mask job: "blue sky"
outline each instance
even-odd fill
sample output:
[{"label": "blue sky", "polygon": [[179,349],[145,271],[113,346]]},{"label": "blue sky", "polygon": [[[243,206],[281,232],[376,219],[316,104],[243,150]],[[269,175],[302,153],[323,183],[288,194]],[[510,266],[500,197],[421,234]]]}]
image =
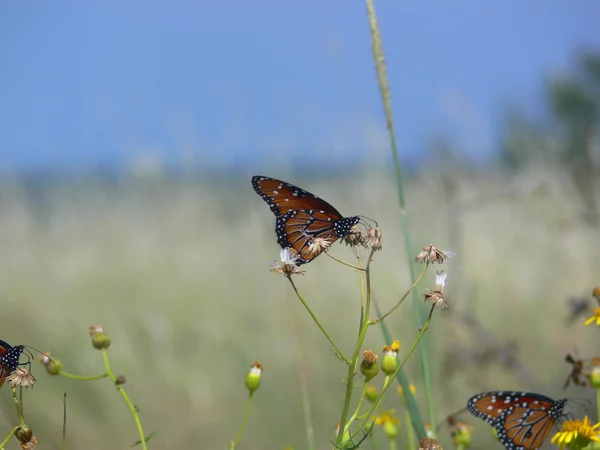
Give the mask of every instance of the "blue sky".
[{"label": "blue sky", "polygon": [[[299,161],[316,162],[323,158],[330,163],[347,156],[388,154],[383,115],[371,60],[368,24],[363,1],[305,0],[297,2],[276,0],[114,1],[54,0],[50,2],[2,1],[0,7],[0,167],[82,166],[113,163],[192,162],[200,166]],[[515,103],[533,113],[543,110],[542,80],[569,68],[579,47],[600,47],[600,2],[589,0],[574,2],[551,0],[497,0],[427,1],[375,0],[386,53],[396,119],[396,130],[404,156],[414,158],[423,150],[432,134],[444,134],[455,140],[470,156],[489,157],[505,105]]]}]

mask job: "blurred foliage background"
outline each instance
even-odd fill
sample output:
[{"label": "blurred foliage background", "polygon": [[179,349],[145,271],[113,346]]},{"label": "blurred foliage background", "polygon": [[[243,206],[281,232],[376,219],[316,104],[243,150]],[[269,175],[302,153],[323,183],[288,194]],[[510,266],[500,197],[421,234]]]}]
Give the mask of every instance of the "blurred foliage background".
[{"label": "blurred foliage background", "polygon": [[[345,367],[337,360],[284,279],[269,272],[269,261],[278,257],[272,214],[250,186],[251,172],[243,168],[209,171],[186,166],[148,172],[127,170],[4,172],[0,179],[0,296],[2,300],[2,339],[51,351],[71,373],[91,375],[103,372],[101,356],[90,344],[88,326],[99,322],[113,339],[110,355],[114,371],[127,377],[126,389],[139,408],[146,432],[156,431],[149,448],[223,449],[235,436],[247,395],[243,380],[252,362],[259,360],[266,368],[240,448],[265,449],[306,448],[300,379],[307,378],[317,449],[330,448],[343,397]],[[431,140],[427,155],[407,171],[407,197],[414,249],[430,243],[459,254],[443,268],[449,273],[448,312],[436,314],[428,339],[438,422],[465,406],[467,397],[484,390],[526,389],[554,396],[593,398],[583,387],[561,391],[571,368],[563,359],[568,352],[586,358],[597,356],[598,330],[582,325],[591,308],[590,291],[600,283],[599,182],[600,52],[580,52],[570,73],[545,80],[546,110],[534,116],[514,106],[508,108],[497,139],[498,157],[489,163],[475,163],[462,156],[461,148],[442,135]],[[337,170],[312,163],[293,168],[288,165],[273,167],[265,175],[282,178],[327,199],[346,215],[363,214],[378,220],[385,240],[374,262],[374,294],[382,309],[392,306],[409,286],[396,192],[390,160],[379,157],[357,163],[345,160]],[[26,395],[26,415],[44,449],[60,448],[63,392],[68,398],[68,449],[128,448],[137,438],[132,417],[108,380],[84,382],[49,376],[35,363],[36,387]],[[299,288],[343,350],[350,350],[358,326],[359,280],[352,271],[323,256],[306,266],[306,276],[296,279]],[[386,323],[406,350],[419,332],[408,300]],[[492,434],[486,425],[464,415],[476,428],[474,448],[487,448]],[[15,424],[8,387],[0,392],[5,431]],[[406,368],[424,408],[417,354]],[[371,331],[365,346],[379,352],[384,344],[376,329]],[[336,243],[333,254],[351,261],[352,251]],[[594,408],[575,405],[575,414],[595,416]],[[398,399],[392,394],[384,406],[402,410]],[[433,270],[418,288],[420,292],[433,285]],[[451,442],[442,428],[439,440],[449,449]],[[573,304],[582,305],[580,315],[574,315]],[[402,104],[394,105],[401,122]]]}]

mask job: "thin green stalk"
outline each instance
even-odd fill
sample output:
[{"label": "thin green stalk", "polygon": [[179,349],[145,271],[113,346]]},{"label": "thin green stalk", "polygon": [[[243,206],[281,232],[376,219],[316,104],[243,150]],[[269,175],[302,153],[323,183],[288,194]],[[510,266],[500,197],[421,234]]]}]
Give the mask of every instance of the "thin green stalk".
[{"label": "thin green stalk", "polygon": [[346,381],[346,387],[345,398],[340,421],[340,427],[336,441],[336,445],[340,448],[342,443],[347,421],[354,383],[354,378],[356,370],[358,366],[358,359],[368,328],[370,310],[371,296],[371,286],[370,267],[372,260],[374,250],[371,250],[365,269],[366,285],[366,301],[364,313],[364,320],[361,325],[357,342],[348,371],[348,375]]},{"label": "thin green stalk", "polygon": [[251,391],[247,400],[244,415],[235,441],[231,445],[230,450],[234,450],[238,444],[242,436],[242,434],[248,419],[254,391]]},{"label": "thin green stalk", "polygon": [[[411,249],[411,242],[403,186],[403,177],[395,135],[390,90],[388,81],[382,42],[377,19],[374,7],[373,0],[365,0],[369,19],[372,43],[372,50],[381,97],[385,112],[387,129],[394,160],[399,203],[401,214],[401,221],[411,280],[414,284],[415,278],[415,273],[411,257],[413,253]],[[427,401],[430,424],[435,424],[435,418],[429,367],[426,349],[426,343],[424,340],[419,346],[424,385]],[[415,292],[413,289],[413,307],[416,320],[419,324],[422,319],[419,303]]]},{"label": "thin green stalk", "polygon": [[14,427],[10,433],[0,445],[0,449],[3,450],[4,450],[5,445],[6,445],[15,433],[19,427]]},{"label": "thin green stalk", "polygon": [[348,429],[351,424],[356,418],[360,412],[360,410],[364,401],[369,384],[368,382],[365,382],[359,401],[355,410],[353,414],[347,421],[345,428]]},{"label": "thin green stalk", "polygon": [[103,357],[104,363],[107,374],[115,384],[116,387],[128,406],[133,417],[140,437],[140,441],[142,450],[147,450],[147,446],[146,439],[137,410],[134,404],[132,403],[127,394],[119,383],[117,383],[117,379],[115,375],[111,371],[108,358],[108,354],[105,348],[101,350]]},{"label": "thin green stalk", "polygon": [[[433,313],[435,306],[432,306],[431,310],[425,323],[421,328],[420,332],[415,341],[402,361],[399,366],[396,370],[391,376],[386,378],[387,382],[385,383],[381,393],[378,399],[374,403],[372,407],[361,424],[359,430],[364,427],[375,410],[381,403],[384,397],[385,393],[392,383],[392,379],[400,372],[404,365],[407,361],[416,348],[423,337],[429,326]],[[358,431],[358,430],[350,437],[354,438]]]},{"label": "thin green stalk", "polygon": [[597,400],[597,417],[599,421],[600,419],[600,388],[598,388],[597,390],[596,388]]},{"label": "thin green stalk", "polygon": [[407,448],[412,449],[414,449],[418,447],[417,442],[415,438],[415,431],[413,427],[411,418],[410,413],[406,409],[405,414],[406,430],[408,438],[408,443],[409,441]]},{"label": "thin green stalk", "polygon": [[101,375],[87,376],[82,376],[71,374],[60,370],[59,375],[72,379],[84,381],[90,381],[105,378],[109,376],[108,373],[100,374]]},{"label": "thin green stalk", "polygon": [[377,319],[374,319],[369,322],[370,326],[376,324],[382,321],[396,310],[420,282],[427,270],[429,266],[429,260],[424,267],[423,271],[412,285],[405,293],[402,298],[398,301],[396,305],[383,315]]},{"label": "thin green stalk", "polygon": [[18,399],[17,394],[16,387],[12,386],[13,403],[14,403],[16,410],[20,420],[21,425],[25,425],[25,423],[22,408],[20,407],[20,403]]},{"label": "thin green stalk", "polygon": [[397,445],[395,439],[389,439],[390,449],[391,450],[397,450]]},{"label": "thin green stalk", "polygon": [[[398,383],[402,386],[406,403],[406,406],[410,414],[415,429],[419,437],[425,437],[427,435],[422,417],[414,395],[410,390],[410,382],[405,370],[400,370],[396,376]],[[386,323],[383,321],[379,323],[385,343],[391,341],[391,335],[387,327]],[[378,315],[382,315],[378,305],[376,299],[373,299],[373,305],[375,310]]]},{"label": "thin green stalk", "polygon": [[292,279],[291,276],[286,276],[293,288],[296,294],[305,308],[321,331],[329,341],[341,359],[345,362],[350,365],[351,361],[346,357],[335,343],[328,333],[322,325],[307,303],[303,297],[299,292]]}]

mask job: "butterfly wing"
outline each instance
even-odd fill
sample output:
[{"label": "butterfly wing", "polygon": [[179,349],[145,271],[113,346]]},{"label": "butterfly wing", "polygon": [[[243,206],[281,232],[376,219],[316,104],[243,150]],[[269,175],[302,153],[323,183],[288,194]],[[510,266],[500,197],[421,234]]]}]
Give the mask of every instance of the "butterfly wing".
[{"label": "butterfly wing", "polygon": [[541,405],[533,405],[528,407],[516,407],[504,416],[502,416],[495,427],[500,441],[508,448],[513,444],[518,446],[525,450],[534,450],[540,448],[553,427],[555,420],[549,413],[549,408]]},{"label": "butterfly wing", "polygon": [[338,220],[343,217],[335,208],[324,200],[309,192],[293,185],[280,180],[263,176],[252,176],[252,185],[254,189],[263,199],[269,206],[276,217],[283,215],[291,211],[308,210],[320,211],[325,214],[333,220]]},{"label": "butterfly wing", "polygon": [[498,391],[482,393],[472,397],[467,404],[469,411],[477,417],[482,419],[495,428],[500,441],[507,449],[518,450],[534,450],[539,448],[547,437],[557,419],[561,416],[566,400],[560,400],[556,401],[540,394]]},{"label": "butterfly wing", "polygon": [[333,206],[311,193],[288,183],[275,179],[262,176],[254,176],[251,181],[255,190],[270,207],[276,218],[276,232],[278,244],[283,248],[290,247],[297,251],[299,256],[297,266],[309,262],[321,253],[320,249],[316,250],[309,245],[317,238],[324,239],[330,245],[350,232],[351,227],[359,222],[359,217],[344,218]]}]

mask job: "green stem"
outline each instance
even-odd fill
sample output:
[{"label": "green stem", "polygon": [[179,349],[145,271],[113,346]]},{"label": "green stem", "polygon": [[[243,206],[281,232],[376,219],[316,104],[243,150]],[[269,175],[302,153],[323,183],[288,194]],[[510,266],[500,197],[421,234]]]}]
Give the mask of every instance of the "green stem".
[{"label": "green stem", "polygon": [[395,439],[389,439],[390,446],[390,450],[397,450],[397,445]]},{"label": "green stem", "polygon": [[13,428],[9,435],[8,435],[2,443],[0,443],[0,449],[3,450],[4,450],[5,445],[6,445],[15,433],[19,427],[14,427],[16,428]]},{"label": "green stem", "polygon": [[87,376],[83,376],[71,374],[60,370],[59,375],[72,379],[85,381],[89,381],[96,380],[108,377],[108,373],[100,374],[101,375]]},{"label": "green stem", "polygon": [[406,430],[408,437],[409,444],[408,444],[407,448],[413,449],[418,448],[417,442],[415,437],[415,433],[412,422],[411,417],[408,411],[408,409],[405,413]]},{"label": "green stem", "polygon": [[[361,424],[359,430],[367,423],[370,417],[375,410],[380,404],[384,398],[384,394],[391,385],[393,383],[393,379],[402,368],[416,348],[427,330],[431,321],[431,320],[435,306],[432,306],[428,317],[426,322],[421,328],[420,332],[415,341],[402,361],[399,366],[394,373],[390,376],[386,378],[386,382],[378,399],[374,403],[372,407]],[[358,432],[351,436],[353,438]]]},{"label": "green stem", "polygon": [[599,421],[600,419],[600,388],[598,388],[597,390],[596,388],[597,398],[597,415]]},{"label": "green stem", "polygon": [[348,429],[349,427],[353,422],[359,414],[363,404],[369,384],[368,382],[365,382],[359,401],[355,410],[353,414],[347,421],[345,428]]},{"label": "green stem", "polygon": [[117,379],[115,375],[111,371],[108,358],[108,354],[105,348],[101,350],[107,375],[108,375],[115,384],[116,387],[128,406],[133,417],[140,437],[141,446],[143,450],[147,450],[147,445],[146,440],[138,413],[134,404],[132,403],[127,394],[120,384],[117,383]]},{"label": "green stem", "polygon": [[246,424],[248,419],[254,391],[251,391],[249,396],[247,400],[244,414],[236,439],[231,445],[230,450],[234,450],[238,444],[241,438]]},{"label": "green stem", "polygon": [[16,387],[12,385],[12,388],[13,402],[17,411],[21,425],[25,425],[24,416],[23,418],[22,409],[20,406],[20,403],[18,398],[17,395]]},{"label": "green stem", "polygon": [[[365,0],[369,19],[372,43],[372,50],[380,92],[386,118],[386,125],[393,155],[396,177],[399,203],[401,215],[401,221],[411,280],[414,284],[415,278],[415,273],[412,260],[413,253],[411,249],[410,235],[403,186],[403,177],[395,135],[390,90],[387,75],[383,47],[376,15],[373,0]],[[428,406],[429,419],[431,424],[435,423],[429,367],[424,340],[419,346],[424,385]],[[419,302],[413,289],[413,306],[415,319],[419,324],[422,319]]]},{"label": "green stem", "polygon": [[353,355],[351,364],[349,365],[348,374],[346,381],[346,387],[345,398],[340,421],[340,427],[336,442],[336,446],[341,447],[345,430],[354,384],[354,378],[358,363],[359,354],[365,338],[368,328],[371,300],[371,287],[370,266],[374,252],[374,250],[371,250],[365,270],[366,284],[366,301],[364,313],[364,320],[361,325],[357,342]]},{"label": "green stem", "polygon": [[293,288],[297,296],[314,321],[321,331],[325,336],[333,347],[341,359],[347,364],[351,364],[350,360],[346,357],[334,342],[327,331],[326,331],[303,297],[299,292],[292,279],[291,276],[286,276]]}]

